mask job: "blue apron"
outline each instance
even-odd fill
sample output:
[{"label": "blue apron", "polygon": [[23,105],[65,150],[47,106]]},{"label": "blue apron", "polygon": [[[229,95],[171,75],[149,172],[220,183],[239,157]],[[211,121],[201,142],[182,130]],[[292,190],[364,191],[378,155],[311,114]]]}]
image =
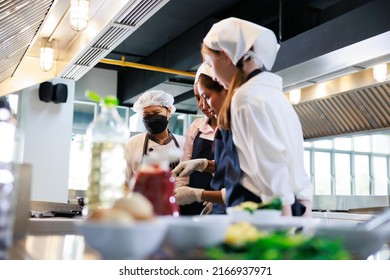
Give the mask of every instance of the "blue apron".
[{"label": "blue apron", "polygon": [[[240,168],[239,161],[233,141],[233,136],[231,130],[224,130],[220,129],[216,131],[215,144],[215,159],[216,169],[211,185],[213,189],[218,190],[225,187],[226,191],[226,206],[228,207],[235,206],[245,201],[252,201],[257,203],[261,203],[261,198],[256,195],[240,184],[242,172]],[[300,216],[304,214],[305,210],[305,206],[295,201],[292,207],[293,216]]]},{"label": "blue apron", "polygon": [[231,130],[218,129],[215,138],[215,162],[216,168],[211,187],[216,190],[220,190],[223,186],[226,190],[226,206],[228,207],[235,206],[245,201],[253,201],[258,203],[262,201],[258,196],[254,194],[241,185],[240,181],[241,177],[241,171],[238,158],[232,138]]},{"label": "blue apron", "polygon": [[[198,132],[193,142],[192,159],[202,158],[206,158],[209,160],[214,160],[213,145],[213,141],[205,139],[200,137],[201,131]],[[195,188],[199,188],[207,190],[211,190],[210,183],[213,177],[211,173],[195,171],[190,175],[189,186]],[[197,202],[189,204],[180,206],[180,215],[199,215],[204,207],[203,203]]]}]

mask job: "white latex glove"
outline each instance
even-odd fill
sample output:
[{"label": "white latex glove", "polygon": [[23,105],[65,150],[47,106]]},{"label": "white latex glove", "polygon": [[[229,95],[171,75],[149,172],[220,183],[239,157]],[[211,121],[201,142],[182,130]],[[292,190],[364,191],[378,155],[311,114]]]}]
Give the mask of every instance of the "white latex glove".
[{"label": "white latex glove", "polygon": [[183,161],[178,164],[172,171],[176,176],[181,177],[189,176],[194,171],[199,171],[201,172],[205,170],[205,169],[208,165],[208,160],[206,159],[192,159],[194,160]]},{"label": "white latex glove", "polygon": [[202,201],[201,196],[204,189],[193,188],[189,187],[180,187],[175,190],[175,195],[176,203],[179,205],[183,205],[192,203],[196,201],[200,202]]},{"label": "white latex glove", "polygon": [[212,210],[213,206],[212,202],[210,202],[204,201],[203,204],[205,206],[203,210],[201,211],[200,215],[208,215],[212,213]]}]

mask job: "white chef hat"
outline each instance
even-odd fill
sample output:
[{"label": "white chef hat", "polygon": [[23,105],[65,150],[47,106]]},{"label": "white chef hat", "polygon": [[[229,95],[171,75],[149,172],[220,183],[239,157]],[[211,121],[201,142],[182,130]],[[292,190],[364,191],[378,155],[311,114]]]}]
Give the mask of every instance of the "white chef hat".
[{"label": "white chef hat", "polygon": [[213,77],[210,70],[208,66],[203,63],[199,66],[199,67],[196,73],[194,84],[196,84],[198,81],[201,74],[207,75],[208,76],[212,78],[213,78]]},{"label": "white chef hat", "polygon": [[[224,51],[229,57],[235,65],[245,55],[251,56],[260,67],[264,65],[267,70],[271,70],[276,58],[279,47],[274,31],[248,21],[232,17],[231,17],[214,24],[202,42],[209,48],[218,51]],[[253,52],[249,50],[253,47]]]},{"label": "white chef hat", "polygon": [[138,99],[134,104],[132,109],[136,112],[138,113],[142,113],[143,109],[150,106],[162,106],[171,108],[171,113],[175,113],[176,109],[174,105],[173,106],[174,100],[173,96],[161,90],[150,90],[152,91],[147,91],[141,95]]}]

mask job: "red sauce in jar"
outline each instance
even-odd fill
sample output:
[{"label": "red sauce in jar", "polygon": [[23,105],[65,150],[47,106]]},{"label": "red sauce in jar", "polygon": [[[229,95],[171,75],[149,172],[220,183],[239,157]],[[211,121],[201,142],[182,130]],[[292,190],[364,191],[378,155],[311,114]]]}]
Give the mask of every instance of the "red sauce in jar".
[{"label": "red sauce in jar", "polygon": [[168,215],[179,216],[179,208],[175,200],[174,196],[175,178],[172,176],[170,171],[163,170],[158,166],[154,166],[153,169],[144,170],[140,170],[137,175],[133,191],[142,193],[144,196],[150,200],[154,208],[154,213],[157,215]]}]

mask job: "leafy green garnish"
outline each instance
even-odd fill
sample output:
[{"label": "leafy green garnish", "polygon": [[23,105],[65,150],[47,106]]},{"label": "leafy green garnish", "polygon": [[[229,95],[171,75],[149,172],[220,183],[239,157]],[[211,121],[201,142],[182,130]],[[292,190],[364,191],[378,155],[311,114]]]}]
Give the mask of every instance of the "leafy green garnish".
[{"label": "leafy green garnish", "polygon": [[271,200],[267,202],[261,203],[259,203],[257,209],[267,209],[282,210],[282,202],[280,198],[278,197],[276,197]]},{"label": "leafy green garnish", "polygon": [[308,237],[301,233],[293,235],[290,235],[284,232],[273,232],[273,233],[259,238],[255,241],[248,242],[241,246],[232,246],[225,243],[221,245],[212,247],[206,249],[206,257],[210,259],[220,260],[224,259],[249,260],[336,260],[346,260],[351,258],[349,252],[344,249],[340,240],[334,240],[317,237]]}]

